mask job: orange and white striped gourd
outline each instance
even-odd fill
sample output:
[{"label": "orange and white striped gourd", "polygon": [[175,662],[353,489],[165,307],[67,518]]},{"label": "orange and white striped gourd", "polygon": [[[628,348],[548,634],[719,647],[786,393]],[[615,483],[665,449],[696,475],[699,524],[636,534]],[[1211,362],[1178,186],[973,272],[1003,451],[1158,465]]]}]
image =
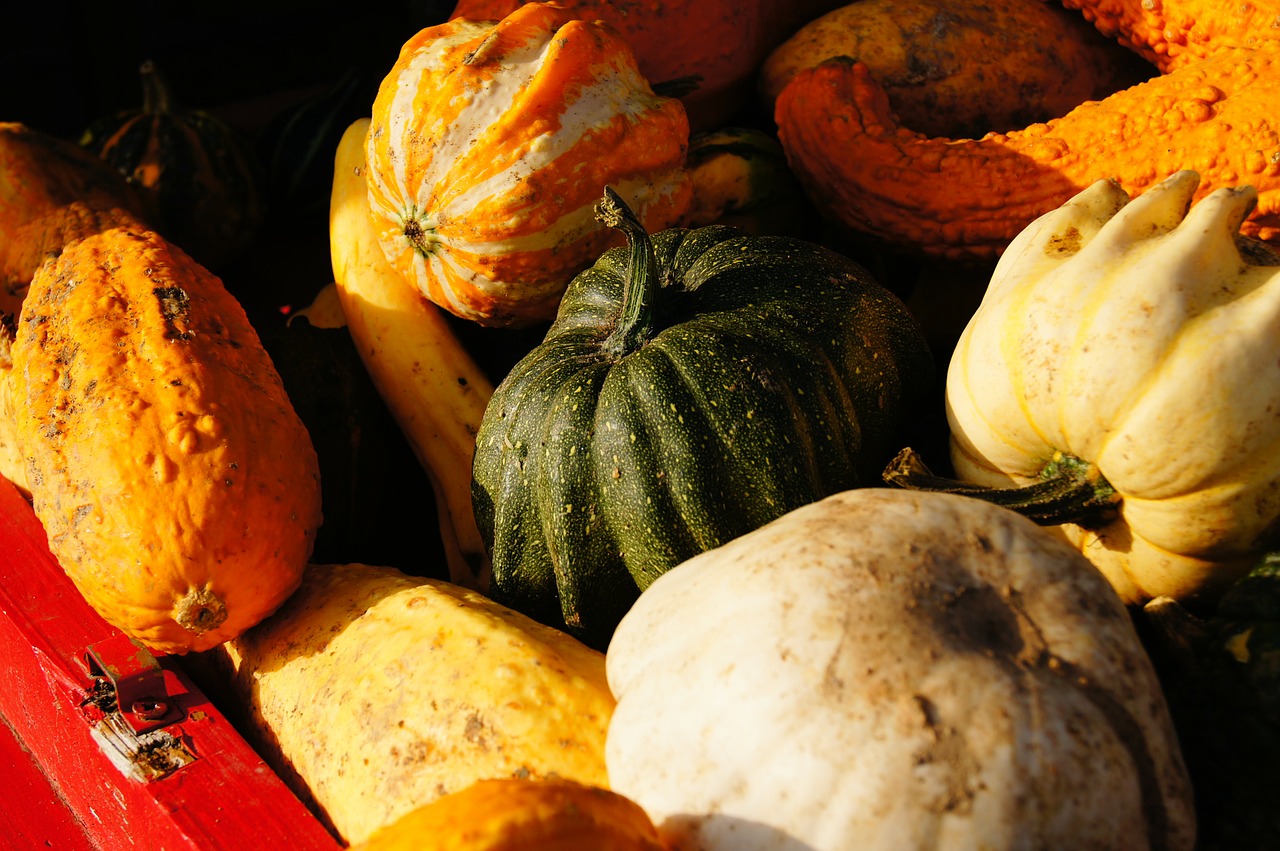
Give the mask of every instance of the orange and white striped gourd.
[{"label": "orange and white striped gourd", "polygon": [[528,325],[552,317],[567,281],[590,264],[617,237],[594,220],[592,209],[607,184],[617,190],[652,232],[676,224],[691,204],[692,188],[683,168],[689,135],[688,120],[680,101],[655,95],[625,41],[608,24],[578,20],[568,11],[549,4],[529,3],[497,22],[460,19],[424,29],[408,40],[374,100],[367,150],[370,205],[389,264],[432,301],[455,315],[494,327]]}]

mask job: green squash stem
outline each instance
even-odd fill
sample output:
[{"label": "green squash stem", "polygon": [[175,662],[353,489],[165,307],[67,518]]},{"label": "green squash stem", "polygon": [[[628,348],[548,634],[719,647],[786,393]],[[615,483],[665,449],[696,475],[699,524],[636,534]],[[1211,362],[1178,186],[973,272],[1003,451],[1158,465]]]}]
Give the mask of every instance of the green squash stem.
[{"label": "green squash stem", "polygon": [[617,324],[602,343],[602,350],[617,360],[636,350],[651,337],[653,329],[653,307],[659,284],[659,274],[651,241],[645,228],[616,191],[606,185],[603,198],[595,207],[596,218],[607,226],[619,229],[624,233],[629,249],[628,263],[623,293],[622,307]]},{"label": "green squash stem", "polygon": [[172,108],[172,99],[168,85],[153,61],[149,59],[140,64],[139,72],[143,89],[143,112],[147,115],[151,116],[169,113]]},{"label": "green squash stem", "polygon": [[908,447],[899,452],[881,475],[886,483],[900,488],[967,495],[1011,509],[1044,526],[1072,523],[1088,527],[1107,521],[1123,499],[1093,464],[1059,451],[1041,471],[1037,482],[1020,487],[996,488],[935,475],[924,463],[918,453]]}]

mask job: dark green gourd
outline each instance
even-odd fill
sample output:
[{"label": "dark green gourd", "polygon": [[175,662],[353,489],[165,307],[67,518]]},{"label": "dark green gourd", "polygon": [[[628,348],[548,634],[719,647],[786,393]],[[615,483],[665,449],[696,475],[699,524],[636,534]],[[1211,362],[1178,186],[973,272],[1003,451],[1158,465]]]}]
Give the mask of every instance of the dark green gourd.
[{"label": "dark green gourd", "polygon": [[624,232],[629,245],[612,249],[571,282],[545,339],[517,364],[496,389],[479,429],[473,471],[475,517],[493,559],[492,596],[503,603],[602,648],[631,604],[653,580],[687,558],[725,543],[803,504],[877,478],[907,415],[932,385],[933,362],[920,328],[902,304],[854,261],[817,245],[781,236],[750,236],[726,226],[667,230],[650,237],[617,196],[609,191],[597,209],[600,219]]},{"label": "dark green gourd", "polygon": [[262,168],[248,139],[226,122],[202,110],[185,108],[175,101],[164,78],[153,62],[145,61],[140,68],[143,96],[142,106],[97,119],[81,134],[80,145],[104,158],[134,185],[148,207],[148,219],[165,237],[216,273],[238,257],[255,238],[265,216]]}]

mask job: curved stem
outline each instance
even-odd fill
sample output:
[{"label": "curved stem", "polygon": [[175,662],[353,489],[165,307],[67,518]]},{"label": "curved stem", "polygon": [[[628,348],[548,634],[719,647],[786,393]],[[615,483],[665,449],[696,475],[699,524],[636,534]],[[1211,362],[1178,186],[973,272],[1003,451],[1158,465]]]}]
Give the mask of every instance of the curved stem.
[{"label": "curved stem", "polygon": [[171,98],[168,86],[160,72],[153,61],[149,59],[140,64],[139,72],[141,77],[143,90],[143,112],[148,115],[155,115],[167,113],[171,110]]},{"label": "curved stem", "polygon": [[605,186],[604,197],[595,207],[596,218],[606,225],[623,231],[630,251],[624,285],[622,307],[618,323],[602,344],[603,349],[616,358],[624,356],[640,347],[651,336],[653,323],[653,307],[659,283],[659,275],[651,241],[645,228],[619,195],[612,188]]},{"label": "curved stem", "polygon": [[967,495],[1014,510],[1041,525],[1060,525],[1066,523],[1090,526],[1104,520],[1123,500],[1095,466],[1076,457],[1058,452],[1041,471],[1039,482],[1019,487],[997,488],[938,476],[932,473],[917,453],[909,447],[902,450],[890,463],[881,476],[887,484],[908,489]]}]

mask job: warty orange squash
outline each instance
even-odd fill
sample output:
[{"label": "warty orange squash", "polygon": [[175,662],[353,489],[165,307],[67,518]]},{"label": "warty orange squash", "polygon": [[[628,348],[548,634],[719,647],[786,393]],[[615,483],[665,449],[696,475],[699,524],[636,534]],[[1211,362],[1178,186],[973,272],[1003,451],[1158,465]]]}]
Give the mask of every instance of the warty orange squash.
[{"label": "warty orange squash", "polygon": [[153,231],[123,215],[117,225],[72,242],[36,272],[11,344],[11,364],[0,383],[11,412],[35,510],[49,537],[49,547],[83,596],[104,618],[152,649],[172,653],[205,649],[233,637],[272,611],[299,585],[321,518],[317,460],[308,435],[290,404],[275,369],[244,312],[219,279]]}]

